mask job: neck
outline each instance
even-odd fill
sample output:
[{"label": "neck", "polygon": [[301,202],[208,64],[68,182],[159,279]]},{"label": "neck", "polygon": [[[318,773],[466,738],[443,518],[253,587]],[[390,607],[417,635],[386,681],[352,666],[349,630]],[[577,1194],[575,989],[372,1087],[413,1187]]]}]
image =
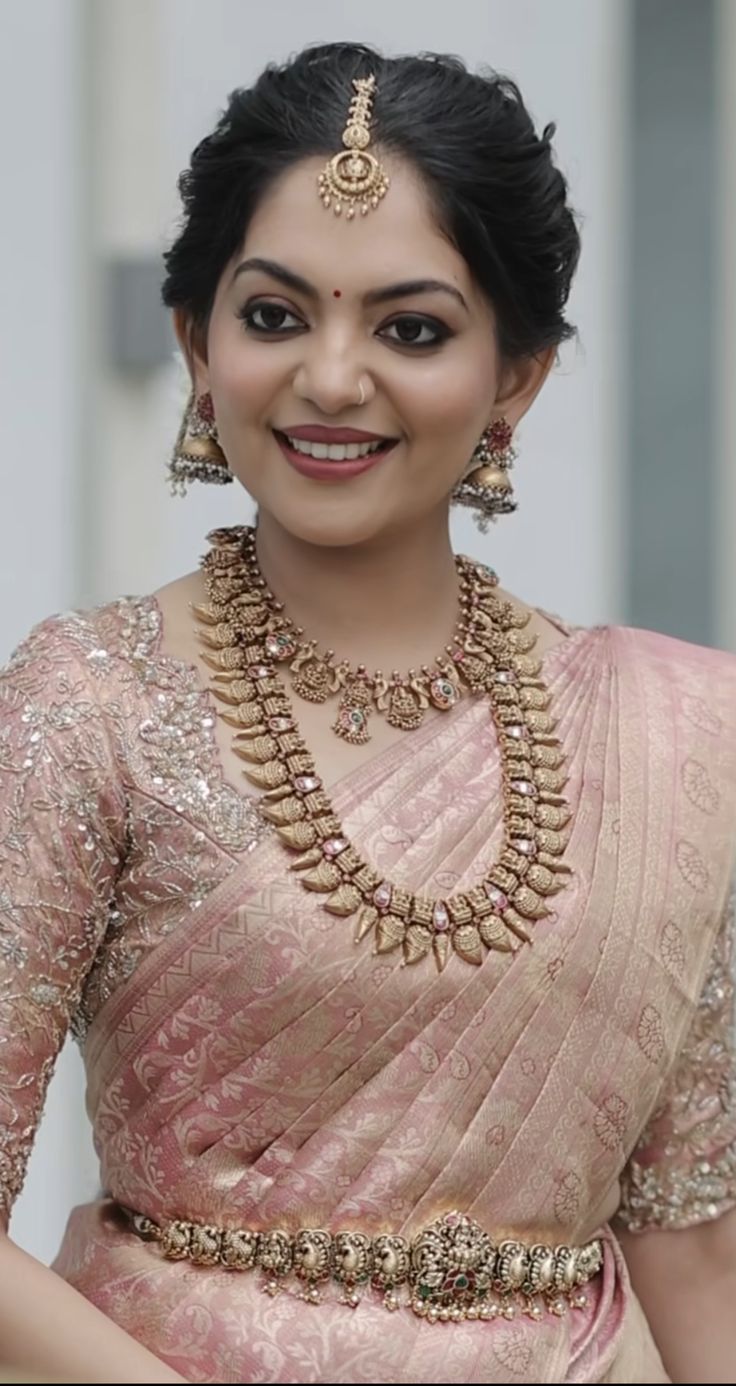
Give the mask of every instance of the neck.
[{"label": "neck", "polygon": [[283,530],[270,515],[259,516],[257,535],[258,560],[265,579],[291,619],[322,647],[334,649],[338,657],[388,671],[429,664],[451,639],[458,614],[458,582],[446,515],[427,518],[409,533],[384,537],[374,542],[347,547],[329,548],[306,543]]}]

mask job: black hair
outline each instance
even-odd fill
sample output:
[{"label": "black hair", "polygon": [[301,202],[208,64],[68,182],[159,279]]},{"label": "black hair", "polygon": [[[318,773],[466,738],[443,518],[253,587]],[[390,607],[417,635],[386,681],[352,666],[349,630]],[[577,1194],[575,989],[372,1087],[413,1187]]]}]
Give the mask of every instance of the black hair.
[{"label": "black hair", "polygon": [[333,43],[306,48],[284,65],[268,65],[252,87],[234,90],[213,132],[199,143],[178,183],[184,214],[178,236],[165,256],[164,304],[184,310],[196,332],[205,332],[219,279],[238,248],[262,196],[280,175],[305,157],[335,154],[340,148],[354,78],[375,74],[377,89],[372,115],[372,148],[395,154],[419,171],[431,198],[440,227],[462,256],[495,311],[499,349],[507,357],[534,355],[575,335],[563,316],[581,247],[576,221],[568,204],[566,180],[553,163],[551,144],[556,126],[549,123],[538,136],[516,82],[491,70],[473,75],[458,57],[434,54],[388,58],[364,44]]}]

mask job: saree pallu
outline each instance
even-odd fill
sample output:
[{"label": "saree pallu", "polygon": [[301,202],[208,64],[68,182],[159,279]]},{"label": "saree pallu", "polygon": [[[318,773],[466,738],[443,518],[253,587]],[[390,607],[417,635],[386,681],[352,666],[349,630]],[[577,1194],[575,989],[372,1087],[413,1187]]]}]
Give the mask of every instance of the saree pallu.
[{"label": "saree pallu", "polygon": [[[629,1280],[611,1223],[621,1201],[630,1226],[683,1226],[736,1204],[736,1116],[722,1096],[734,1087],[728,1044],[727,924],[736,814],[736,660],[638,630],[607,628],[575,632],[545,658],[545,671],[571,778],[565,792],[574,810],[566,861],[574,873],[527,945],[470,967],[454,955],[442,973],[354,943],[352,922],[334,918],[289,875],[286,853],[268,830],[241,837],[225,813],[218,834],[151,753],[153,704],[182,677],[190,711],[211,718],[208,696],[183,665],[116,645],[116,697],[105,713],[109,762],[125,791],[127,852],[104,885],[98,863],[94,890],[113,899],[114,926],[95,947],[82,1001],[88,1102],[107,1198],[74,1211],[56,1265],[60,1275],[191,1381],[602,1382],[668,1380]],[[497,1236],[572,1246],[603,1236],[604,1269],[587,1287],[587,1303],[563,1316],[432,1325],[404,1308],[390,1316],[369,1290],[352,1310],[328,1287],[319,1306],[288,1292],[266,1297],[256,1274],[166,1261],[123,1222],[121,1204],[160,1223],[179,1218],[230,1228],[318,1227],[411,1235],[450,1209],[461,1209]],[[502,834],[499,754],[493,724],[483,702],[465,701],[341,781],[330,793],[349,837],[386,879],[444,897],[477,881],[499,854]],[[118,808],[104,775],[99,787],[109,862]],[[702,1173],[706,1161],[723,1175],[715,1196]],[[196,839],[198,872],[183,866]],[[155,635],[155,610],[138,605]],[[145,853],[135,824],[146,818]],[[237,817],[233,790],[219,786]]]}]

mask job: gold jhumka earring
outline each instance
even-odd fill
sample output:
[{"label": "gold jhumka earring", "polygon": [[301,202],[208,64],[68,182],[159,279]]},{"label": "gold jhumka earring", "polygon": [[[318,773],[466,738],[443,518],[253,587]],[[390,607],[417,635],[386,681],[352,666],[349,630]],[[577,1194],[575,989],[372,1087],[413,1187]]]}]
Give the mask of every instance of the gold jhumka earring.
[{"label": "gold jhumka earring", "polygon": [[193,389],[190,395],[170,461],[168,471],[172,495],[185,496],[189,482],[198,481],[213,484],[225,484],[233,481],[233,477],[219,442],[211,393],[205,392],[197,399]]},{"label": "gold jhumka earring", "polygon": [[467,471],[452,493],[452,502],[470,507],[476,511],[475,520],[481,532],[487,533],[489,521],[495,519],[498,515],[512,513],[518,507],[508,473],[518,453],[512,444],[513,431],[505,417],[501,416],[485,429],[473,454]]}]

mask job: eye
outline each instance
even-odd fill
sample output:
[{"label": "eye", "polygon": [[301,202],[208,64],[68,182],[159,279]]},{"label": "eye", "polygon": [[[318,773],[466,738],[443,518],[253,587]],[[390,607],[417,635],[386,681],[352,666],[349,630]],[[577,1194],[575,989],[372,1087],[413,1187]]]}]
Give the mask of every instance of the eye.
[{"label": "eye", "polygon": [[247,304],[238,314],[246,329],[256,334],[265,335],[283,335],[305,326],[295,314],[281,304],[265,301]]},{"label": "eye", "polygon": [[[410,347],[426,347],[438,345],[452,335],[446,326],[437,319],[413,314],[405,314],[396,318],[381,331],[381,335],[393,343]],[[394,331],[396,335],[389,336]]]}]

